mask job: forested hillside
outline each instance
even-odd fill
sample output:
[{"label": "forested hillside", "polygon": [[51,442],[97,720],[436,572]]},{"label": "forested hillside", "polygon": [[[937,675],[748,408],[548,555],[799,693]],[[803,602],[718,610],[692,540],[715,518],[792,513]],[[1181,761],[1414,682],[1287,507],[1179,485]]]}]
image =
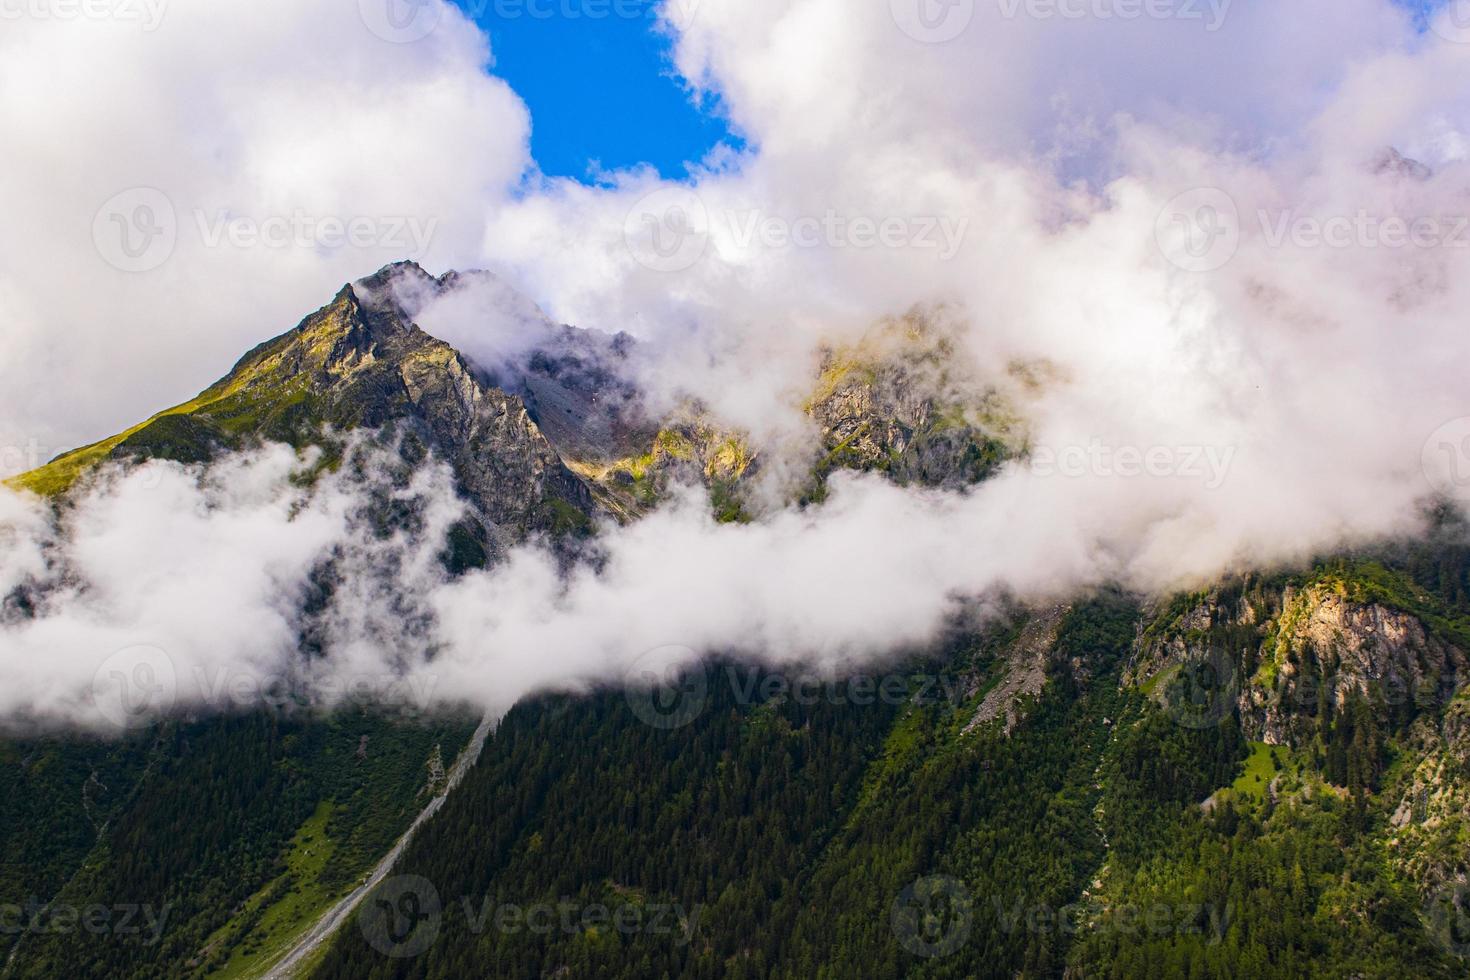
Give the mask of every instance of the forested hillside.
[{"label": "forested hillside", "polygon": [[[3,820],[7,843],[3,866],[7,920],[2,936],[7,977],[103,976],[251,975],[247,965],[264,965],[278,945],[301,929],[329,900],[354,885],[416,815],[433,780],[432,760],[453,758],[474,726],[473,720],[397,718],[350,710],[329,719],[268,712],[205,721],[168,723],[114,745],[54,739],[3,742]],[[97,928],[86,925],[88,914],[99,917]]]},{"label": "forested hillside", "polygon": [[[414,920],[379,907],[344,932],[314,975],[323,977],[974,976],[1398,977],[1464,975],[1467,949],[1454,874],[1425,878],[1404,852],[1426,849],[1464,871],[1463,813],[1396,818],[1408,773],[1426,757],[1419,730],[1465,710],[1465,699],[1403,711],[1359,697],[1300,744],[1273,746],[1246,740],[1235,707],[1202,724],[1200,692],[1123,683],[1147,615],[1125,596],[1102,596],[1067,611],[1048,657],[1048,682],[1009,735],[1002,717],[974,727],[975,708],[1007,669],[1005,650],[1021,626],[965,643],[940,665],[915,665],[903,675],[911,700],[891,705],[857,703],[850,685],[808,706],[778,681],[775,697],[744,700],[717,663],[690,689],[709,691],[708,704],[686,726],[648,726],[623,694],[525,704],[508,715],[467,784],[400,864],[392,898],[431,911]],[[1456,615],[1464,612],[1464,553],[1446,553],[1378,575]],[[1341,567],[1334,562],[1318,572],[1256,586],[1282,589]],[[1413,827],[1432,825],[1432,842],[1413,840]]]}]

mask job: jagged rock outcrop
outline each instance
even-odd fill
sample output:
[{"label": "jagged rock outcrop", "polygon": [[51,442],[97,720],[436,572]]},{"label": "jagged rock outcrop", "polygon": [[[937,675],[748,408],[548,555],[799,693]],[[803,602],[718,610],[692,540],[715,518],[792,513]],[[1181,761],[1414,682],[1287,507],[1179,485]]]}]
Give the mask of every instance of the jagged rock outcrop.
[{"label": "jagged rock outcrop", "polygon": [[1302,586],[1249,584],[1213,589],[1160,614],[1141,636],[1127,680],[1145,687],[1162,700],[1179,696],[1171,683],[1179,673],[1208,668],[1209,684],[1189,684],[1197,696],[1192,712],[1208,711],[1213,721],[1238,708],[1242,728],[1249,737],[1272,744],[1299,745],[1317,731],[1318,712],[1339,713],[1356,693],[1381,710],[1407,717],[1417,709],[1437,707],[1465,678],[1467,654],[1427,630],[1421,619],[1412,613],[1364,596],[1355,598],[1344,581],[1327,575]]},{"label": "jagged rock outcrop", "polygon": [[759,459],[740,434],[719,427],[696,408],[689,408],[670,419],[645,443],[648,451],[609,461],[574,464],[574,469],[590,481],[604,506],[623,517],[632,518],[656,505],[675,485],[702,486],[709,492],[716,517],[723,521],[744,520],[748,516],[745,506],[745,482],[758,471]]},{"label": "jagged rock outcrop", "polygon": [[1010,454],[1004,439],[1010,424],[994,395],[975,396],[974,387],[954,384],[952,345],[919,320],[913,317],[883,325],[856,346],[826,351],[823,357],[817,389],[808,402],[807,411],[820,429],[823,456],[816,469],[819,480],[836,468],[875,470],[888,474],[895,482],[956,489],[978,482],[993,472]]},{"label": "jagged rock outcrop", "polygon": [[1242,717],[1258,727],[1265,741],[1284,744],[1300,733],[1299,715],[1325,701],[1339,712],[1354,693],[1388,709],[1407,705],[1434,708],[1445,684],[1453,685],[1466,666],[1466,654],[1429,633],[1415,615],[1374,602],[1353,602],[1327,583],[1317,583],[1300,590],[1289,587],[1283,592],[1281,612],[1262,652],[1261,665],[1242,695]]},{"label": "jagged rock outcrop", "polygon": [[[1012,454],[1006,439],[1014,423],[1002,410],[1000,397],[977,384],[956,378],[952,348],[947,340],[917,316],[880,324],[861,343],[824,352],[815,388],[803,407],[818,428],[819,446],[805,499],[820,500],[827,475],[840,468],[881,472],[897,483],[960,489],[987,478]],[[643,450],[616,458],[589,458],[574,468],[597,488],[600,500],[619,514],[633,516],[653,505],[675,484],[703,485],[711,494],[717,516],[726,520],[742,519],[749,513],[749,484],[761,470],[761,459],[742,433],[723,424],[692,400],[659,422],[655,432],[644,433]],[[636,414],[624,412],[620,431],[636,433]]]},{"label": "jagged rock outcrop", "polygon": [[1395,147],[1386,147],[1373,162],[1372,171],[1376,176],[1389,176],[1408,179],[1419,182],[1430,180],[1435,174],[1431,168],[1419,161],[1405,156]]},{"label": "jagged rock outcrop", "polygon": [[610,335],[562,325],[549,327],[540,344],[517,367],[516,376],[506,379],[503,387],[522,395],[534,418],[565,460],[586,463],[609,463],[644,450],[658,429],[649,419],[639,390],[627,379],[629,357],[634,341],[627,334]]}]

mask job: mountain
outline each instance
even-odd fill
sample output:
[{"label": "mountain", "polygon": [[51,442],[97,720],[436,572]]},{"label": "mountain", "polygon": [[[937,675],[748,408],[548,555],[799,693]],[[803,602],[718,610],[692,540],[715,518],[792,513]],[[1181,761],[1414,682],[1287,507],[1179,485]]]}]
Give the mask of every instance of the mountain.
[{"label": "mountain", "polygon": [[[498,722],[473,765],[347,923],[302,962],[310,977],[1345,977],[1464,977],[1470,949],[1470,544],[1463,521],[1444,513],[1430,537],[1224,580],[1182,595],[1143,597],[1108,588],[1035,607],[1012,601],[881,671],[826,680],[715,657],[649,696],[612,689],[527,699]],[[470,742],[477,719],[370,708],[319,714],[283,705],[225,717],[165,719],[120,741],[57,734],[0,739],[0,827],[8,837],[0,881],[27,927],[0,931],[1,976],[261,976],[368,873],[444,786],[445,770]],[[156,457],[195,463],[262,438],[322,447],[329,467],[352,429],[371,433],[411,468],[431,453],[448,462],[471,512],[450,571],[498,561],[504,547],[531,537],[573,542],[649,513],[680,483],[703,484],[721,521],[759,520],[762,451],[693,398],[658,414],[638,386],[634,340],[553,323],[527,302],[517,307],[528,334],[508,355],[480,365],[416,325],[422,304],[487,279],[399,264],[349,286],[293,329],[258,347],[196,398],[16,481],[64,501],[98,464]],[[804,404],[819,445],[791,506],[820,507],[834,469],[863,469],[908,486],[966,489],[1025,451],[1024,428],[998,392],[976,386],[939,324],[921,312],[879,324],[859,343],[825,351]],[[57,914],[149,905],[161,927],[77,943]]]},{"label": "mountain", "polygon": [[157,458],[193,463],[257,440],[334,444],[329,430],[392,427],[411,440],[409,450],[432,450],[452,465],[459,485],[474,507],[481,544],[511,544],[533,531],[562,530],[583,526],[594,511],[589,487],[568,470],[519,397],[496,388],[455,349],[421,331],[391,297],[390,282],[404,275],[424,280],[435,288],[452,288],[433,280],[415,265],[393,266],[341,290],[331,302],[289,331],[248,351],[228,374],[187,403],[166,410],[112,438],[66,454],[15,481],[19,486],[45,493],[64,492],[90,468],[106,460]]},{"label": "mountain", "polygon": [[[727,977],[1464,976],[1468,701],[1455,668],[1462,655],[1435,623],[1463,622],[1470,552],[1428,563],[1338,565],[1236,584],[1152,606],[1111,593],[1028,612],[889,673],[902,694],[872,701],[875,678],[853,677],[811,699],[766,670],[715,661],[675,689],[705,692],[700,712],[674,731],[648,726],[616,691],[575,701],[544,699],[518,706],[501,724],[465,785],[398,866],[405,881],[430,882],[440,903],[432,942],[412,959],[411,976]],[[697,923],[691,933],[576,923],[537,930],[488,926],[502,906],[559,908],[660,908]],[[341,934],[315,975],[329,978],[400,976],[391,939],[371,920]],[[1373,592],[1375,581],[1417,590],[1424,620]],[[1243,671],[1277,649],[1284,685]],[[1406,700],[1391,695],[1394,672],[1434,681]],[[1413,584],[1448,570],[1455,578],[1444,591]],[[1331,637],[1315,660],[1304,658],[1312,637]],[[1270,718],[1289,719],[1290,738],[1272,735]],[[568,745],[597,745],[596,753],[558,751]],[[1322,698],[1300,696],[1308,677]]]},{"label": "mountain", "polygon": [[[692,399],[661,418],[651,416],[631,375],[632,339],[554,324],[526,300],[514,298],[535,335],[515,360],[481,367],[413,322],[417,310],[446,294],[495,282],[487,272],[449,273],[436,279],[414,263],[404,261],[342,288],[333,300],[291,330],[248,351],[228,374],[190,401],[164,411],[113,437],[68,453],[11,483],[44,494],[60,494],[102,462],[157,458],[195,464],[260,440],[335,446],[334,432],[389,427],[450,462],[462,492],[476,507],[480,543],[504,545],[533,532],[581,530],[598,514],[634,518],[661,500],[672,481],[703,483],[715,494],[717,509],[727,520],[745,516],[740,485],[759,471],[758,453],[740,432],[725,427]],[[821,430],[821,457],[814,464],[816,487],[837,467],[885,472],[898,482],[953,488],[980,481],[1011,455],[1013,422],[996,395],[969,397],[950,377],[951,344],[916,314],[878,327],[858,345],[827,351],[806,410]]]},{"label": "mountain", "polygon": [[807,412],[820,428],[823,455],[814,470],[818,481],[838,467],[882,472],[898,483],[958,489],[985,479],[1013,454],[1015,420],[1009,417],[999,396],[993,390],[977,398],[974,384],[962,385],[954,375],[963,375],[952,342],[917,312],[902,319],[880,324],[857,344],[825,350],[815,388],[807,402]]}]

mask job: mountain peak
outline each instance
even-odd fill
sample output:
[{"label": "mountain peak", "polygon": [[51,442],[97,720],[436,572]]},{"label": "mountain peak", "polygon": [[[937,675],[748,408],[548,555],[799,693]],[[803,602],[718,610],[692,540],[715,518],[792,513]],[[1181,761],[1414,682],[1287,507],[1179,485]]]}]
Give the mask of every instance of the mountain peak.
[{"label": "mountain peak", "polygon": [[272,377],[283,382],[289,377],[308,379],[319,385],[329,384],[365,366],[392,349],[416,346],[418,329],[394,304],[379,301],[369,292],[367,302],[355,284],[347,284],[324,307],[303,319],[296,327],[249,350],[225,377],[205,391],[205,395],[245,383],[258,383]]},{"label": "mountain peak", "polygon": [[417,315],[426,303],[443,292],[442,278],[435,277],[410,259],[386,265],[374,273],[344,287],[350,289],[365,310],[375,313],[392,312],[410,319]]},{"label": "mountain peak", "polygon": [[164,458],[193,464],[262,439],[299,446],[333,442],[333,432],[390,427],[450,464],[480,526],[480,543],[493,550],[535,530],[566,530],[584,525],[593,509],[590,491],[565,465],[519,396],[492,386],[456,349],[418,328],[410,315],[417,298],[446,287],[414,263],[397,263],[344,287],[329,302],[288,331],[250,350],[223,378],[186,403],[164,411],[115,436],[67,454],[15,482],[40,493],[62,493],[89,469],[110,459]]},{"label": "mountain peak", "polygon": [[1404,178],[1422,182],[1431,178],[1434,174],[1433,170],[1422,162],[1405,156],[1395,147],[1390,146],[1381,151],[1374,163],[1373,172],[1376,176],[1390,176]]},{"label": "mountain peak", "polygon": [[406,278],[428,284],[439,281],[414,260],[400,260],[385,265],[372,274],[357,280],[356,285],[372,290],[381,289],[390,285],[395,281]]}]

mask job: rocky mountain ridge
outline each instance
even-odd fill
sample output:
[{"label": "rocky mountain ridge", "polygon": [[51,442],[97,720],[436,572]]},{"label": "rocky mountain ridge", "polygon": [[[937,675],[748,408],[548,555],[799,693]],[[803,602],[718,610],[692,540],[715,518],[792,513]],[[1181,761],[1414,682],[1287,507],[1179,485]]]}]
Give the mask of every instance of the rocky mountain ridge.
[{"label": "rocky mountain ridge", "polygon": [[[332,445],[335,432],[387,428],[410,437],[409,452],[434,452],[449,462],[475,514],[476,538],[492,552],[534,533],[582,532],[602,516],[629,521],[657,505],[675,483],[704,485],[721,520],[747,518],[746,486],[760,470],[760,453],[743,433],[724,425],[691,397],[664,418],[649,413],[628,361],[637,344],[629,337],[558,325],[487,272],[450,272],[436,278],[407,261],[343,287],[331,301],[292,329],[247,351],[227,375],[191,399],[101,442],[62,454],[44,467],[11,480],[12,485],[45,494],[62,494],[102,462],[159,458],[194,464],[259,440]],[[821,432],[814,487],[837,467],[881,471],[897,482],[956,488],[985,479],[1012,451],[1003,438],[1009,423],[993,398],[968,399],[944,384],[946,342],[911,321],[881,324],[860,345],[827,353],[805,408]],[[513,360],[482,366],[423,330],[414,319],[434,299],[493,283],[498,303],[513,305],[527,326],[523,352]]]},{"label": "rocky mountain ridge", "polygon": [[408,439],[408,452],[433,451],[451,464],[461,488],[490,537],[515,540],[533,531],[558,529],[584,522],[593,509],[590,491],[566,466],[531,416],[522,398],[492,386],[457,350],[423,332],[396,304],[361,300],[360,293],[371,296],[399,271],[390,267],[357,284],[346,286],[326,305],[291,330],[250,350],[227,375],[189,402],[163,412],[113,438],[64,455],[14,483],[44,493],[64,492],[90,468],[104,461],[158,458],[193,463],[258,440],[280,441],[299,447],[314,443],[333,446],[335,432],[392,427]]}]

